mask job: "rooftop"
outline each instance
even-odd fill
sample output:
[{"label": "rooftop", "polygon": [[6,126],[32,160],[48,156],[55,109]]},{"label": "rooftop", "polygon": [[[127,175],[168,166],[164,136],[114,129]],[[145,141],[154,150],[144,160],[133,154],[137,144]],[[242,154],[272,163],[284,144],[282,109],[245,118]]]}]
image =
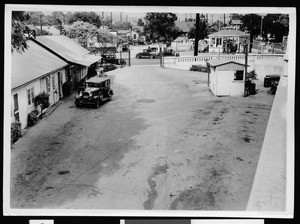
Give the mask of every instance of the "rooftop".
[{"label": "rooftop", "polygon": [[86,81],[87,82],[102,82],[108,80],[109,80],[111,79],[107,77],[103,77],[95,76],[91,78]]},{"label": "rooftop", "polygon": [[214,59],[206,62],[209,64],[211,65],[209,66],[215,67],[220,66],[226,64],[233,63],[244,66],[246,65],[244,64],[236,61],[224,59]]},{"label": "rooftop", "polygon": [[11,89],[13,89],[36,79],[44,75],[68,65],[68,63],[64,61],[50,52],[45,49],[32,41],[29,40],[27,43],[28,45],[28,49],[21,53],[14,51],[11,57]]},{"label": "rooftop", "polygon": [[63,35],[54,36],[50,35],[51,36],[37,36],[35,40],[36,41],[44,46],[48,48],[66,60],[66,61],[74,63],[83,65],[88,66],[101,59],[100,56],[91,55],[89,51],[73,40]]},{"label": "rooftop", "polygon": [[209,35],[208,35],[209,37],[216,36],[250,36],[250,34],[246,34],[243,32],[239,30],[222,30],[217,32],[216,32]]}]

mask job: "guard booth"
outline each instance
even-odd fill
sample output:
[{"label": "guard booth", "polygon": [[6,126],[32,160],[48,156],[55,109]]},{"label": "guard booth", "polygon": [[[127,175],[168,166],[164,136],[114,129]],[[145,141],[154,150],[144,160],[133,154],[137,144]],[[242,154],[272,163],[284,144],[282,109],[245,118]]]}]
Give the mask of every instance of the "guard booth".
[{"label": "guard booth", "polygon": [[239,62],[222,59],[215,59],[206,62],[209,68],[208,79],[208,85],[213,94],[217,96],[241,96],[244,94],[245,82],[245,64]]}]

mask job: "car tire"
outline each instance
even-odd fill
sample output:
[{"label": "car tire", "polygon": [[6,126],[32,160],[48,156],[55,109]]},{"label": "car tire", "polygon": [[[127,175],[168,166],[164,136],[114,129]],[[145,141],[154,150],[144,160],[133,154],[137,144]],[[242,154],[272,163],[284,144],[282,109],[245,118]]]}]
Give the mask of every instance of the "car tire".
[{"label": "car tire", "polygon": [[97,99],[95,104],[95,108],[99,108],[100,104],[100,100],[98,99]]},{"label": "car tire", "polygon": [[153,57],[154,56],[150,55],[150,59],[153,59]]}]

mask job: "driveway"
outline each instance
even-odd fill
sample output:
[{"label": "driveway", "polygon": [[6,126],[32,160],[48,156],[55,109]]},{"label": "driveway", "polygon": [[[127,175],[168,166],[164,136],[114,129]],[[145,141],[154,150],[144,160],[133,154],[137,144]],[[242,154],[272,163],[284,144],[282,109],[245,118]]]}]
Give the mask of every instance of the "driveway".
[{"label": "driveway", "polygon": [[262,86],[262,81],[257,82],[258,94],[247,97],[216,97],[207,88],[207,74],[166,68],[152,65],[149,66],[134,66],[116,70],[109,73],[115,94],[113,100],[96,109],[88,108],[75,109],[72,97],[64,99],[59,107],[49,116],[43,119],[13,146],[11,164],[11,205],[15,208],[60,208],[103,209],[204,210],[245,210],[256,169],[273,99]]}]

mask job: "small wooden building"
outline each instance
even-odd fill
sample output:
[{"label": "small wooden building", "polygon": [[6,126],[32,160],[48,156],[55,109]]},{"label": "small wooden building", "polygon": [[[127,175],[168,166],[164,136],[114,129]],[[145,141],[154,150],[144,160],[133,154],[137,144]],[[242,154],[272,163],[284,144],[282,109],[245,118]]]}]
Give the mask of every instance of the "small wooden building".
[{"label": "small wooden building", "polygon": [[222,59],[215,59],[213,60],[207,61],[210,71],[208,75],[208,85],[214,95],[219,96],[242,96],[244,92],[245,82],[245,64],[239,62]]}]

